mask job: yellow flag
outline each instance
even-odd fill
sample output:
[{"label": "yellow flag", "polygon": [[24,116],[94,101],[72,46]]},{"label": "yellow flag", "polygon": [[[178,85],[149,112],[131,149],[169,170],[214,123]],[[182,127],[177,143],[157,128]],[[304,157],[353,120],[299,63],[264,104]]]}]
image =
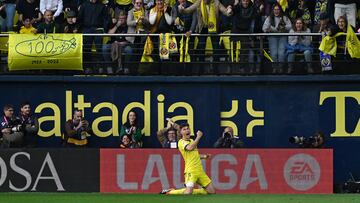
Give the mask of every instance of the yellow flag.
[{"label": "yellow flag", "polygon": [[274,62],[271,56],[263,49],[264,57],[266,57],[269,61]]},{"label": "yellow flag", "polygon": [[325,53],[326,54],[332,55],[332,56],[336,57],[337,47],[336,37],[346,34],[344,32],[340,32],[335,35],[336,36],[330,37],[332,36],[327,36],[323,38],[319,47],[319,50]]},{"label": "yellow flag", "polygon": [[153,60],[151,56],[152,52],[154,48],[153,44],[150,38],[151,37],[147,37],[144,47],[143,56],[142,54],[141,62],[153,62]]},{"label": "yellow flag", "polygon": [[349,53],[352,59],[353,58],[360,58],[360,42],[355,33],[350,24],[348,24],[346,39],[346,46]]},{"label": "yellow flag", "polygon": [[337,43],[335,37],[333,37],[327,36],[323,38],[320,45],[319,50],[325,53],[333,56],[336,57],[337,47]]},{"label": "yellow flag", "polygon": [[21,70],[47,69],[64,70],[83,70],[82,63],[82,50],[83,42],[81,34],[46,34],[48,35],[40,34],[36,35],[32,34],[9,34],[9,44],[8,63],[10,71]]},{"label": "yellow flag", "polygon": [[285,11],[288,7],[288,0],[278,0],[278,2],[280,5],[283,11],[284,13]]}]

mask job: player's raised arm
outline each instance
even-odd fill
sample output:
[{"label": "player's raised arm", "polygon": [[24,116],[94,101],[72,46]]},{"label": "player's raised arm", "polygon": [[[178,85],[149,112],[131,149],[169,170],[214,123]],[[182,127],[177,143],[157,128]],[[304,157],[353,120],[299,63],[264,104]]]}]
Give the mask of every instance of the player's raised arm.
[{"label": "player's raised arm", "polygon": [[186,146],[186,150],[190,151],[194,150],[197,146],[200,140],[203,135],[203,134],[202,132],[198,130],[196,134],[197,136],[195,140]]}]

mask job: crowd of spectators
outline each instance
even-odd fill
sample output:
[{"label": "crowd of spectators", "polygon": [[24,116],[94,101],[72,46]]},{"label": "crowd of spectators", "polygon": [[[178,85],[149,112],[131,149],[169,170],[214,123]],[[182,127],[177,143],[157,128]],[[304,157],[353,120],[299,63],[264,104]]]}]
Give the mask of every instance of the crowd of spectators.
[{"label": "crowd of spectators", "polygon": [[[134,34],[139,33],[181,33],[190,38],[188,51],[192,62],[206,62],[205,55],[205,49],[207,37],[199,37],[195,44],[195,38],[190,35],[194,33],[205,34],[236,33],[327,33],[324,35],[332,35],[340,31],[346,31],[348,22],[356,32],[359,32],[360,4],[358,0],[208,0],[82,0],[0,0],[1,31],[13,31],[21,33],[126,33]],[[124,66],[126,62],[140,62],[148,38],[142,36],[128,37],[112,37],[106,41],[101,36],[84,37],[84,62],[92,62],[85,69],[86,73],[109,73],[128,74],[134,72],[136,68],[130,63]],[[273,73],[282,73],[286,62],[290,63],[286,73],[291,73],[294,69],[293,63],[296,55],[303,54],[305,62],[309,65],[305,68],[309,74],[314,72],[311,66],[313,55],[314,43],[319,43],[320,39],[315,40],[310,37],[302,36],[284,36],[267,37],[269,51],[273,61],[272,66]],[[260,73],[260,68],[254,64],[260,60],[263,51],[259,49],[259,40],[255,37],[230,37],[230,43],[241,41],[241,55],[236,58],[245,65],[237,66],[239,73],[248,72]],[[218,73],[223,71],[216,65],[222,57],[226,60],[233,61],[228,53],[233,52],[232,47],[236,47],[235,43],[228,46],[219,36],[211,37],[214,67],[210,70],[205,70],[199,65],[194,73],[200,73],[208,71]],[[159,37],[150,37],[153,44],[153,50],[159,50]],[[160,60],[158,51],[152,51],[151,57],[156,61]],[[179,54],[175,55],[166,60],[180,61]],[[14,27],[15,10],[19,14],[18,21]],[[177,37],[177,46],[183,49],[180,45],[181,37]],[[92,57],[92,49],[99,53]],[[197,43],[197,49],[193,47]]]}]

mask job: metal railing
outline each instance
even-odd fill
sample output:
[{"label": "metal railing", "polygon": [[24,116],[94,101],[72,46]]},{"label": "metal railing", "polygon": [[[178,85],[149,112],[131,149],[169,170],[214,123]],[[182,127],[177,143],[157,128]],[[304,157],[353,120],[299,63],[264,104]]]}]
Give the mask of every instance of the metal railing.
[{"label": "metal railing", "polygon": [[[143,54],[145,40],[148,36],[157,41],[159,34],[82,34],[84,38],[89,38],[98,37],[102,38],[123,37],[136,37],[135,43],[129,43],[121,48],[120,55],[116,60],[111,57],[111,45],[105,43],[94,46],[84,46],[93,48],[83,49],[83,64],[84,72],[72,71],[51,71],[45,70],[37,71],[9,72],[7,66],[7,50],[2,50],[0,56],[0,64],[1,70],[0,74],[96,74],[125,75],[223,75],[240,75],[263,74],[321,74],[326,73],[322,69],[318,47],[320,43],[321,33],[264,33],[242,34],[232,34],[192,34],[190,39],[209,37],[213,39],[215,46],[212,50],[196,49],[192,48],[194,43],[191,39],[189,51],[191,62],[179,62],[179,53],[171,54],[169,60],[159,60],[158,44],[154,42],[154,49],[152,55],[154,62],[148,63],[141,63],[140,61]],[[287,36],[312,36],[312,47],[311,62],[305,61],[304,54],[300,52],[295,54],[294,62],[289,62],[286,53],[280,61],[272,62],[264,55],[264,49],[270,56],[273,55],[269,50],[269,41],[265,38],[274,37],[284,37]],[[331,59],[331,64],[333,68],[333,73],[342,74],[360,74],[356,67],[359,65],[359,60],[350,58],[346,52],[346,48],[339,46],[344,52],[337,53],[337,57]],[[228,49],[221,45],[217,46],[216,44],[221,37],[239,38],[241,42],[241,47],[238,57],[236,57],[236,47],[233,51],[233,55],[230,54]],[[179,40],[185,34],[171,34]],[[0,38],[10,36],[7,34],[0,34]],[[181,47],[178,41],[176,46]],[[205,47],[205,45],[200,43],[201,47]],[[346,69],[342,67],[346,64]],[[308,68],[313,69],[310,72]]]}]

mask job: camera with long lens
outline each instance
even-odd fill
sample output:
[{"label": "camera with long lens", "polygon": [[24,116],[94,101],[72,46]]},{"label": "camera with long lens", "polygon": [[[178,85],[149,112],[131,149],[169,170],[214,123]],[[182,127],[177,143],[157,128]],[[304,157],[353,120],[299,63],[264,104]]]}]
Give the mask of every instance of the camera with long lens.
[{"label": "camera with long lens", "polygon": [[308,148],[315,148],[320,147],[322,146],[324,141],[321,141],[321,138],[325,139],[322,133],[315,133],[314,135],[307,138],[303,136],[293,136],[289,138],[289,142],[292,144],[295,144],[299,146],[299,147]]},{"label": "camera with long lens", "polygon": [[10,129],[14,132],[18,132],[22,131],[22,126],[20,125],[18,125],[13,127]]},{"label": "camera with long lens", "polygon": [[229,132],[225,132],[223,135],[223,137],[225,140],[229,140],[233,137],[232,136]]},{"label": "camera with long lens", "polygon": [[290,143],[295,144],[301,145],[305,142],[306,138],[302,136],[292,136],[294,137],[290,137],[289,140]]}]

